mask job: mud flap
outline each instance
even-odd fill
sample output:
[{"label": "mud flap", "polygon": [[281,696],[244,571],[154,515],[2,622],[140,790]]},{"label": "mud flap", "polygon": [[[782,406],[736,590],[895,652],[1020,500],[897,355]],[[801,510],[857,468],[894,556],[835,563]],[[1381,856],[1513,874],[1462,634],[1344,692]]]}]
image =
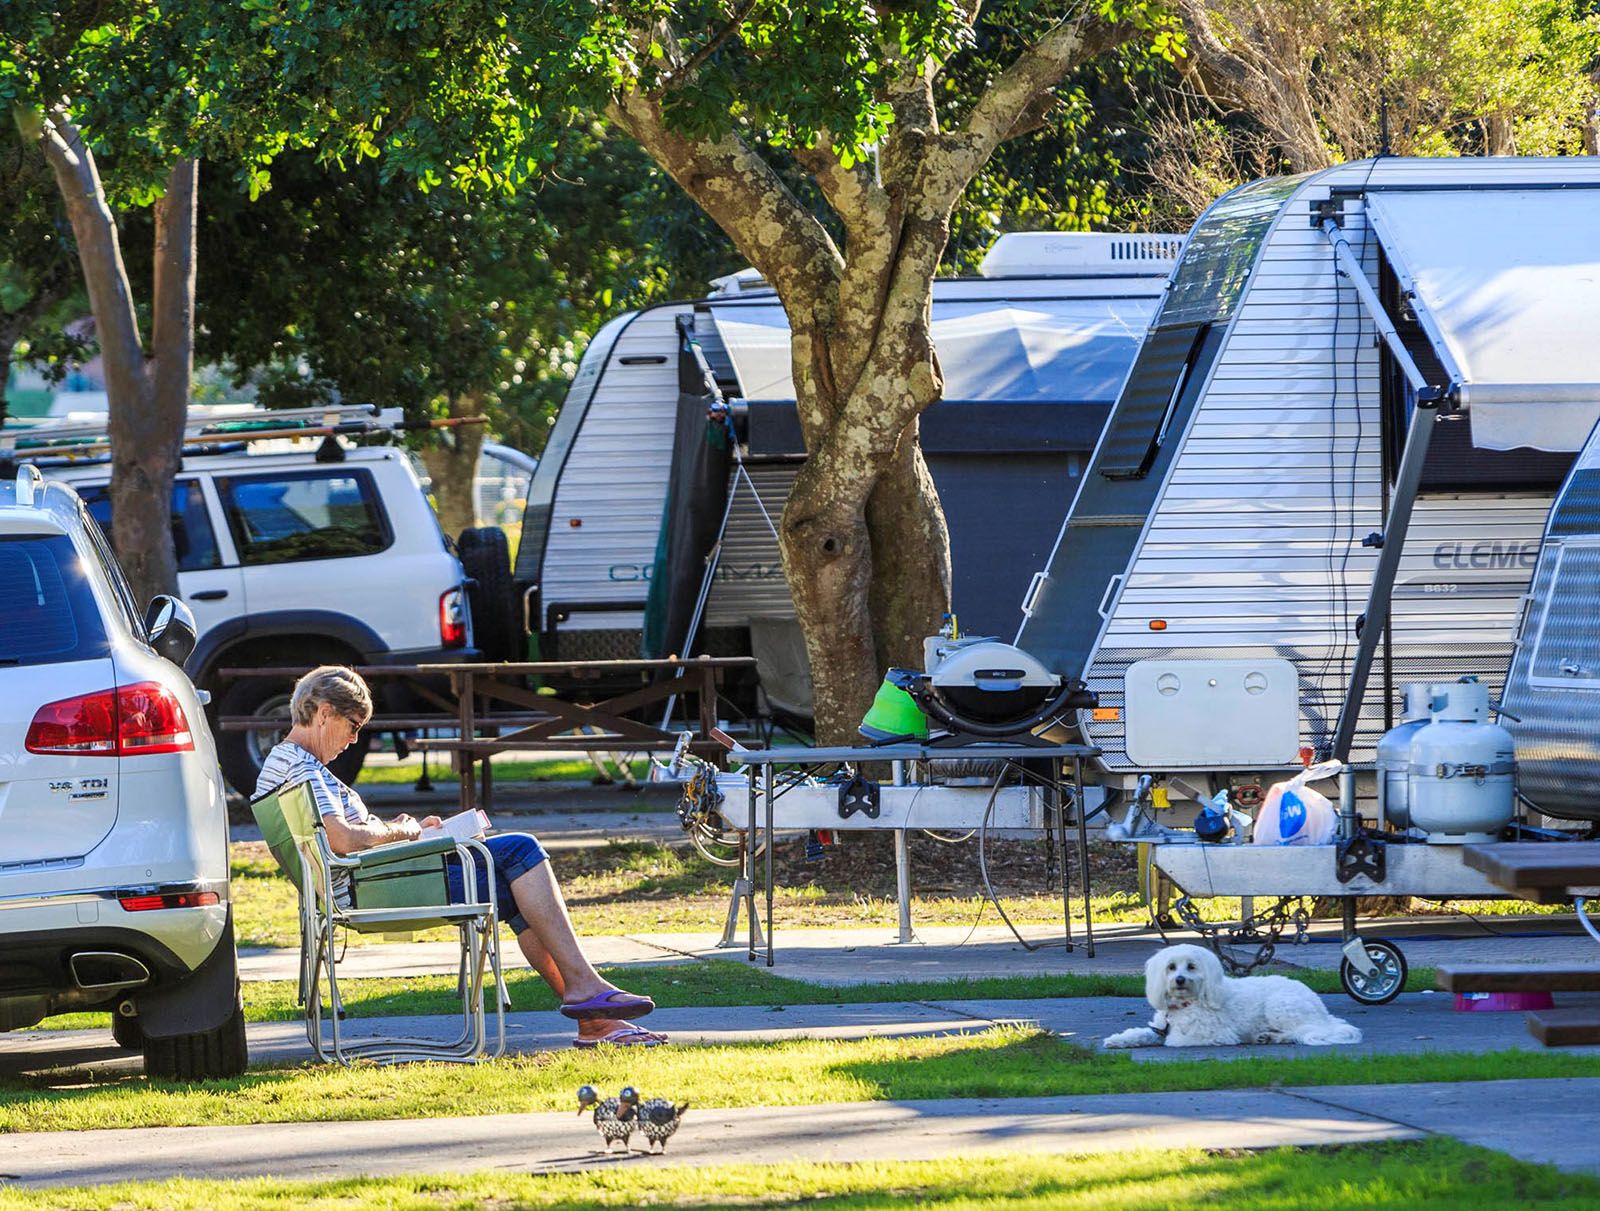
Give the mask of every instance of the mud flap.
[{"label": "mud flap", "polygon": [[187,979],[148,990],[136,996],[139,1021],[145,1038],[165,1038],[211,1031],[223,1025],[235,1011],[239,995],[239,979],[231,903],[225,928],[211,954]]}]

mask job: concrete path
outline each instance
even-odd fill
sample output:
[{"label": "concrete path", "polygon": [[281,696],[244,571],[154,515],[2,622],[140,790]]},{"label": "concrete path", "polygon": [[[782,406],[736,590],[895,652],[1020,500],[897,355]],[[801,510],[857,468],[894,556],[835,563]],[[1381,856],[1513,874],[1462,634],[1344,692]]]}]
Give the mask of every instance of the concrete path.
[{"label": "concrete path", "polygon": [[792,1161],[860,1162],[1012,1154],[1083,1154],[1148,1149],[1345,1145],[1446,1135],[1574,1172],[1600,1172],[1600,1079],[1585,1079],[1112,1095],[1026,1099],[971,1099],[726,1110],[689,1110],[664,1157],[647,1157],[637,1137],[629,1154],[607,1155],[587,1118],[561,1113],[327,1124],[272,1124],[24,1134],[0,1137],[0,1176],[18,1186],[56,1186],[181,1177],[302,1179],[452,1172],[558,1172],[626,1165],[716,1165]]},{"label": "concrete path", "polygon": [[515,1173],[569,1171],[626,1164],[718,1165],[799,1160],[844,1162],[938,1159],[955,1155],[1080,1153],[1223,1145],[1234,1148],[1351,1144],[1420,1137],[1419,1130],[1376,1116],[1278,1092],[1233,1091],[1196,1094],[1115,1095],[1096,1097],[905,1102],[703,1111],[691,1108],[663,1158],[648,1158],[638,1137],[629,1156],[607,1156],[591,1123],[570,1112],[427,1120],[138,1129],[0,1136],[0,1175],[21,1186],[82,1185],[186,1176],[225,1180],[252,1177],[316,1178],[502,1170]]},{"label": "concrete path", "polygon": [[[762,949],[754,964],[774,975],[826,986],[1026,975],[1097,975],[1141,973],[1146,959],[1166,943],[1147,926],[1119,925],[1096,929],[1096,957],[1088,957],[1078,922],[1074,950],[1066,951],[1059,926],[1023,926],[1019,933],[1038,949],[1029,951],[1002,925],[928,927],[918,931],[918,942],[898,945],[893,927],[779,929],[773,967],[767,969]],[[1575,964],[1600,962],[1600,951],[1571,918],[1497,921],[1492,935],[1472,921],[1442,918],[1390,921],[1365,932],[1397,941],[1412,967],[1460,964],[1528,963]],[[583,947],[596,964],[623,966],[706,958],[748,963],[746,946],[719,947],[720,933],[642,933],[585,937]],[[458,959],[455,942],[351,945],[346,952],[346,970],[353,974],[454,973]],[[1281,944],[1274,958],[1282,967],[1336,970],[1342,958],[1337,922],[1314,925],[1306,945]],[[296,979],[298,951],[242,949],[241,970],[244,979]],[[521,965],[513,944],[503,948],[507,965]],[[1172,934],[1172,941],[1194,941],[1190,934]]]}]

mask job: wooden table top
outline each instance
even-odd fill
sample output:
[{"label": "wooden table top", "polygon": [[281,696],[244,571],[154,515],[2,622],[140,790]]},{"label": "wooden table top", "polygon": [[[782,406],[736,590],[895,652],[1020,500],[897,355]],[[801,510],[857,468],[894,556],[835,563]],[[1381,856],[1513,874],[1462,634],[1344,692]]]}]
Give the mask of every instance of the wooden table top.
[{"label": "wooden table top", "polygon": [[1511,890],[1546,890],[1600,886],[1600,842],[1510,842],[1465,846],[1463,853],[1465,864],[1484,873],[1490,880]]}]

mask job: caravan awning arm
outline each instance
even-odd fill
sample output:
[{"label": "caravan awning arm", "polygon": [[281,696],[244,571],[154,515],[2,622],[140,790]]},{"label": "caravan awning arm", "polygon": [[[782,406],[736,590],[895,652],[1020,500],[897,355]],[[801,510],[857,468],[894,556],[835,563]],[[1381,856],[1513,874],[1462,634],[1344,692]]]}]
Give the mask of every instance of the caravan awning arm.
[{"label": "caravan awning arm", "polygon": [[1321,228],[1332,247],[1342,275],[1348,279],[1402,372],[1420,399],[1428,392],[1439,390],[1428,384],[1405,346],[1348,242],[1342,229],[1331,219],[1324,219]]},{"label": "caravan awning arm", "polygon": [[1388,624],[1392,591],[1433,431],[1441,406],[1453,401],[1458,395],[1454,384],[1447,388],[1428,384],[1411,358],[1338,225],[1329,218],[1321,226],[1333,249],[1337,260],[1414,391],[1416,406],[1407,432],[1384,532],[1377,538],[1380,554],[1359,633],[1355,660],[1334,733],[1331,756],[1340,761],[1348,761],[1377,646]]}]

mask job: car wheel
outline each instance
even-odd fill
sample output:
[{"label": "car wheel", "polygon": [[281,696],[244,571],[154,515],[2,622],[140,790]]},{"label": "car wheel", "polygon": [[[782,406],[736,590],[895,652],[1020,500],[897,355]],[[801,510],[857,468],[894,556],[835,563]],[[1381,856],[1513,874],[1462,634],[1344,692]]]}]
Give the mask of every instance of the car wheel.
[{"label": "car wheel", "polygon": [[481,527],[464,530],[457,541],[457,550],[465,573],[471,580],[468,591],[476,645],[488,661],[515,661],[525,658],[523,639],[524,633],[512,578],[508,544],[504,532],[496,527]]},{"label": "car wheel", "polygon": [[[287,734],[290,727],[290,702],[293,686],[292,681],[262,677],[236,680],[221,697],[218,708],[219,716],[248,716],[261,719],[263,726],[245,731],[221,731],[218,735],[218,757],[225,778],[236,791],[248,798],[253,796],[259,775],[267,755]],[[358,776],[372,743],[372,733],[363,729],[356,740],[328,766],[341,781],[352,785]]]},{"label": "car wheel", "polygon": [[126,1016],[113,1010],[111,1028],[114,1041],[119,1048],[131,1051],[140,1051],[144,1048],[145,1040],[141,1023],[137,1016]]},{"label": "car wheel", "polygon": [[228,1078],[243,1074],[248,1062],[244,1012],[236,994],[235,1010],[227,1020],[214,1030],[162,1038],[147,1038],[143,1046],[146,1074],[153,1078],[182,1081]]}]

